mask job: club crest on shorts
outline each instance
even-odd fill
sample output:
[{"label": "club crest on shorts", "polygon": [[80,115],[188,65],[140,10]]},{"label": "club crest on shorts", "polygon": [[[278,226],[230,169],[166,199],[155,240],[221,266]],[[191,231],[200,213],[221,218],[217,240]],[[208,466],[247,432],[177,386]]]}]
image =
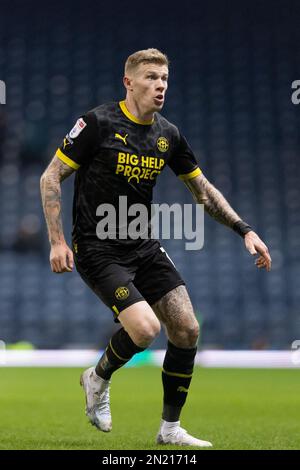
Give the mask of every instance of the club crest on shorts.
[{"label": "club crest on shorts", "polygon": [[160,152],[165,152],[167,151],[169,147],[169,143],[167,139],[164,137],[159,137],[157,141],[157,146]]},{"label": "club crest on shorts", "polygon": [[122,287],[118,287],[115,292],[115,297],[119,300],[124,300],[128,298],[129,294],[129,289],[127,287],[121,286]]}]

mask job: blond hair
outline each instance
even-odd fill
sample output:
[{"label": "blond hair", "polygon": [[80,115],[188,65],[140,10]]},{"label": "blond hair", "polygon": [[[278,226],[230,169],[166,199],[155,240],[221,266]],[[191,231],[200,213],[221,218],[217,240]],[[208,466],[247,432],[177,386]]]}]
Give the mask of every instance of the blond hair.
[{"label": "blond hair", "polygon": [[125,65],[125,76],[136,68],[141,64],[150,63],[154,63],[156,64],[169,66],[169,61],[167,56],[163,53],[157,49],[153,48],[149,48],[147,49],[138,51],[130,55],[127,59]]}]

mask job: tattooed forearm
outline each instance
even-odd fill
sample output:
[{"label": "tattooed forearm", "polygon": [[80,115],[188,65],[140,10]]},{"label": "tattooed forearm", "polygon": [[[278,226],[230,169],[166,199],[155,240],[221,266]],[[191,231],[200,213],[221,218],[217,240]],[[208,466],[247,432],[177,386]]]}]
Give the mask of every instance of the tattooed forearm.
[{"label": "tattooed forearm", "polygon": [[71,174],[74,170],[65,164],[56,157],[54,157],[40,179],[40,185],[43,208],[48,230],[49,241],[51,245],[59,244],[65,242],[62,223],[61,212],[61,187],[60,183]]},{"label": "tattooed forearm", "polygon": [[236,222],[241,219],[238,215],[232,208],[220,191],[218,190],[201,174],[197,177],[185,182],[186,185],[193,195],[196,202],[203,205],[207,213],[219,222],[232,228],[235,223]]}]

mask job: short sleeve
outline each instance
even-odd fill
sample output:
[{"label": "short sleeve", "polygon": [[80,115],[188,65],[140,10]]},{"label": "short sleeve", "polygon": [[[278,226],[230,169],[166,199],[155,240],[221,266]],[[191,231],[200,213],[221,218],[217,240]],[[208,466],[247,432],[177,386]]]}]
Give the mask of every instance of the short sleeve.
[{"label": "short sleeve", "polygon": [[198,165],[198,163],[194,154],[187,141],[183,135],[179,134],[179,141],[168,163],[169,166],[176,175],[182,180],[187,180],[195,177],[201,174],[201,170]]},{"label": "short sleeve", "polygon": [[76,170],[82,165],[87,163],[92,159],[97,141],[97,125],[96,116],[91,111],[77,120],[74,126],[64,139],[61,145],[56,152],[56,156],[65,163]]}]

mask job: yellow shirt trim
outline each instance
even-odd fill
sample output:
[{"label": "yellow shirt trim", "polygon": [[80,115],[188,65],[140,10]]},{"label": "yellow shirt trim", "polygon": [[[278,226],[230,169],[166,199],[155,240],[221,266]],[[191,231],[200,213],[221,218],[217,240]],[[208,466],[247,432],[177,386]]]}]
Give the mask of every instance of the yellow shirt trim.
[{"label": "yellow shirt trim", "polygon": [[135,123],[143,125],[151,125],[154,121],[154,117],[149,121],[144,121],[137,118],[137,117],[130,113],[126,106],[125,102],[124,100],[119,102],[119,105],[121,109],[127,118]]},{"label": "yellow shirt trim", "polygon": [[189,173],[177,176],[184,181],[189,180],[201,174],[203,172],[199,169],[201,168],[196,168],[196,169]]},{"label": "yellow shirt trim", "polygon": [[56,154],[57,157],[65,163],[72,168],[76,170],[81,166],[75,162],[68,157],[59,149],[57,149]]}]

